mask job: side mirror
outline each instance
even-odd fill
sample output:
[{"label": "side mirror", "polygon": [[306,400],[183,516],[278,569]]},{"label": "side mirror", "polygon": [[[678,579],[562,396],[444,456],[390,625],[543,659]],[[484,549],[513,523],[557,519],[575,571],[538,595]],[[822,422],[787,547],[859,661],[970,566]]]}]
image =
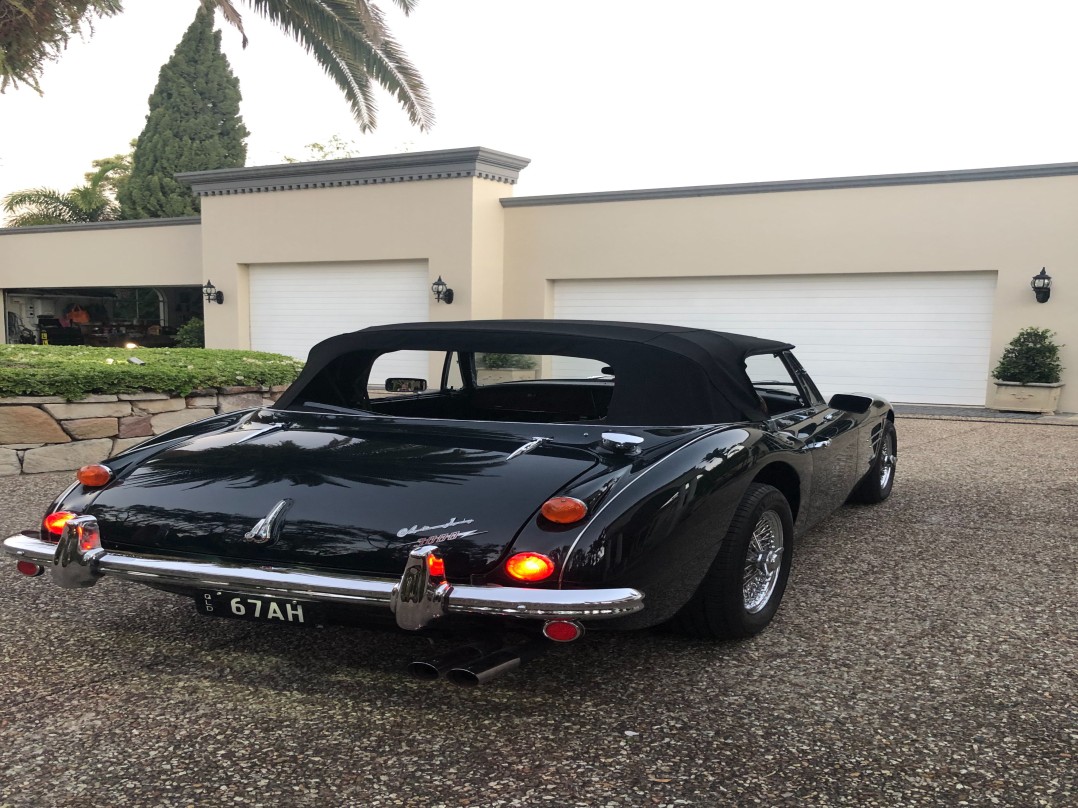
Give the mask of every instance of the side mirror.
[{"label": "side mirror", "polygon": [[393,393],[417,393],[427,390],[427,383],[425,379],[417,378],[407,378],[395,377],[385,379],[385,391]]},{"label": "side mirror", "polygon": [[827,404],[834,409],[857,414],[863,414],[868,412],[872,404],[872,398],[865,396],[849,394],[834,394]]}]

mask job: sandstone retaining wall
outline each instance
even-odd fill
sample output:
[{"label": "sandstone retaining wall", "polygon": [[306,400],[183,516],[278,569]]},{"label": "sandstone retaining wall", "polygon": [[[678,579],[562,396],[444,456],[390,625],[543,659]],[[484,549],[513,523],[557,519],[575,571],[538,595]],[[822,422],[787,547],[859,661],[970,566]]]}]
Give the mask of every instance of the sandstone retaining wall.
[{"label": "sandstone retaining wall", "polygon": [[95,395],[71,403],[60,397],[26,397],[0,398],[0,476],[73,470],[89,463],[99,462],[147,439],[182,425],[218,414],[270,404],[288,387],[223,387],[195,391],[185,397],[154,393]]}]

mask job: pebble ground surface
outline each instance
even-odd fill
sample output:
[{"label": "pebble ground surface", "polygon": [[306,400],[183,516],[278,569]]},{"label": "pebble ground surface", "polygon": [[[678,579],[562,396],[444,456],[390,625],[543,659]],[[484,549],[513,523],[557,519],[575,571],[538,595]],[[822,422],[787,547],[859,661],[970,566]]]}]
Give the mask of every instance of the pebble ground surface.
[{"label": "pebble ground surface", "polygon": [[[846,506],[800,540],[783,608],[769,629],[750,642],[707,643],[656,633],[594,633],[478,690],[406,679],[406,662],[446,649],[444,640],[342,627],[306,630],[200,617],[188,599],[109,581],[72,593],[17,574],[10,562],[0,567],[0,806],[447,806],[602,806],[1074,806],[1078,742],[1078,428],[1064,426],[898,417],[900,458],[894,496],[879,507]],[[6,535],[33,524],[69,474],[6,478],[0,485],[0,523]]]}]

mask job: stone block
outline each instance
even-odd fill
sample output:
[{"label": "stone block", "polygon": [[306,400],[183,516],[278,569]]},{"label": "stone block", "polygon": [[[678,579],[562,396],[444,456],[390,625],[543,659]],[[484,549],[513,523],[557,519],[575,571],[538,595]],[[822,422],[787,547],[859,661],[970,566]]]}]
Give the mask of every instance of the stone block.
[{"label": "stone block", "polygon": [[118,400],[118,396],[114,394],[91,394],[79,399],[75,403],[106,403],[115,402]]},{"label": "stone block", "polygon": [[0,476],[10,476],[22,474],[22,467],[17,452],[10,449],[0,449]]},{"label": "stone block", "polygon": [[283,393],[289,389],[290,385],[275,385],[270,387],[270,392],[278,395]]},{"label": "stone block", "polygon": [[149,400],[139,401],[134,404],[135,409],[142,412],[154,414],[182,410],[186,408],[186,403],[184,398],[167,398],[160,400]]},{"label": "stone block", "polygon": [[118,431],[118,418],[91,418],[89,419],[78,419],[63,421],[61,425],[64,429],[73,439],[82,440],[116,436]]},{"label": "stone block", "polygon": [[6,444],[0,447],[1,448],[16,450],[24,450],[34,448],[38,448],[44,445],[43,443],[15,443],[11,444]]},{"label": "stone block", "polygon": [[29,404],[31,405],[49,403],[63,403],[67,400],[60,396],[21,396],[19,397],[10,397],[0,399],[0,405],[12,405]]},{"label": "stone block", "polygon": [[[9,406],[0,408],[0,444],[19,443],[65,443],[70,441],[69,437],[49,413],[32,406]],[[67,406],[57,404],[45,406]]]},{"label": "stone block", "polygon": [[200,388],[192,390],[187,394],[190,396],[194,396],[198,397],[203,396],[209,396],[211,395],[216,396],[217,392],[217,388]]},{"label": "stone block", "polygon": [[137,393],[126,393],[118,394],[119,400],[134,401],[162,400],[167,399],[171,396],[165,393],[145,392],[139,392]]},{"label": "stone block", "polygon": [[106,438],[73,442],[65,445],[51,446],[28,450],[23,455],[23,473],[40,473],[78,469],[84,465],[100,462],[107,457],[112,448],[113,441]]},{"label": "stone block", "polygon": [[257,392],[261,392],[261,386],[230,386],[217,388],[218,394],[232,395]]},{"label": "stone block", "polygon": [[256,388],[254,391],[237,394],[222,394],[218,396],[218,407],[217,412],[221,414],[234,411],[258,407],[262,407],[262,396],[260,391]]},{"label": "stone block", "polygon": [[215,393],[211,395],[203,395],[197,396],[193,395],[186,397],[186,406],[189,408],[216,408],[218,404],[218,395]]},{"label": "stone block", "polygon": [[118,438],[123,439],[153,436],[152,420],[152,415],[141,415],[120,419],[118,427]]},{"label": "stone block", "polygon": [[152,416],[152,428],[155,435],[168,431],[177,427],[209,417],[208,413],[204,410],[192,410],[184,409],[179,411],[161,413]]},{"label": "stone block", "polygon": [[87,418],[123,417],[131,414],[131,405],[127,402],[113,401],[115,402],[88,403],[46,404],[41,406],[47,413],[57,419],[64,420]]},{"label": "stone block", "polygon": [[145,442],[146,438],[142,437],[136,437],[132,438],[118,438],[113,441],[113,447],[109,456],[112,457],[128,449]]}]

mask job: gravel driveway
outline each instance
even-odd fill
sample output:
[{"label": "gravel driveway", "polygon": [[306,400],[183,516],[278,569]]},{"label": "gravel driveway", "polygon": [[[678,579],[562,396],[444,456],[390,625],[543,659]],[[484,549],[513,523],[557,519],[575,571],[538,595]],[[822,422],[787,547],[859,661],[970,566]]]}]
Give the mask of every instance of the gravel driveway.
[{"label": "gravel driveway", "polygon": [[[476,691],[410,680],[402,672],[407,662],[445,648],[420,637],[336,627],[308,631],[199,617],[186,599],[107,581],[86,592],[68,593],[0,566],[0,806],[589,806],[1075,805],[1078,734],[1078,525],[1078,427],[899,418],[899,474],[892,499],[878,507],[846,507],[802,539],[782,610],[769,630],[750,642],[711,644],[652,633],[625,635],[594,633]],[[0,486],[3,530],[32,525],[69,474],[4,479]]]}]

